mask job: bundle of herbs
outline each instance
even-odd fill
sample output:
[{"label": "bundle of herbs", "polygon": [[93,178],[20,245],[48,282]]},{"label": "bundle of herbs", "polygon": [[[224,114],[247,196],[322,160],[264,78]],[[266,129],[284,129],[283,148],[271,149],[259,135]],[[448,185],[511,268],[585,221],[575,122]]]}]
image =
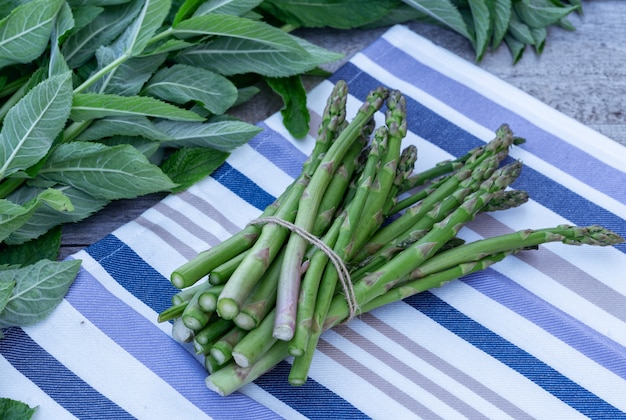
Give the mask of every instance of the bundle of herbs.
[{"label": "bundle of herbs", "polygon": [[[173,297],[172,306],[159,314],[159,322],[173,321],[173,337],[182,342],[192,341],[197,354],[204,356],[208,387],[225,396],[252,381],[289,356],[294,356],[288,380],[293,386],[305,383],[321,333],[363,313],[484,269],[513,254],[537,249],[542,243],[558,241],[566,244],[608,246],[624,242],[620,236],[600,226],[557,226],[541,229],[531,229],[465,243],[456,234],[480,212],[501,211],[524,204],[528,199],[527,192],[509,188],[522,169],[520,161],[504,162],[511,147],[523,143],[505,124],[498,129],[493,140],[455,160],[444,161],[427,170],[415,172],[417,150],[413,145],[401,146],[407,130],[405,99],[400,92],[381,87],[371,92],[351,121],[346,120],[347,83],[339,81],[330,95],[320,124],[318,139],[298,178],[259,216],[237,234],[202,253],[172,272],[171,281],[181,291]],[[384,110],[385,124],[375,128],[374,113]]]}]

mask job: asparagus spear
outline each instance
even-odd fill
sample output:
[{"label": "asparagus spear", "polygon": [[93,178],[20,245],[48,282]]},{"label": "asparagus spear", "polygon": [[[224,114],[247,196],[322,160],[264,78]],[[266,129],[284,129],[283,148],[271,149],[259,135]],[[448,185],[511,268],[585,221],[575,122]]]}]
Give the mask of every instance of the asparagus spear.
[{"label": "asparagus spear", "polygon": [[[360,134],[363,127],[381,107],[388,94],[387,89],[381,87],[371,92],[357,114],[347,127],[343,130],[324,156],[318,167],[315,171],[299,203],[298,210],[294,224],[303,231],[310,232],[316,217],[320,201],[332,176],[345,154]],[[289,341],[292,337],[295,329],[296,309],[301,277],[301,266],[307,243],[303,237],[295,233],[290,235],[289,239],[286,245],[286,252],[279,280],[276,305],[277,309],[274,335],[279,339]]]}]

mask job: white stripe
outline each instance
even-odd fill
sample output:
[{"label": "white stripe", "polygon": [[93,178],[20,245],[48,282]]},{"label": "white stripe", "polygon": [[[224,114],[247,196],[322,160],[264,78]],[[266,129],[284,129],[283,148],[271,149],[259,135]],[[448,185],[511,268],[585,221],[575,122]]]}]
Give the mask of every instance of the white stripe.
[{"label": "white stripe", "polygon": [[368,416],[374,419],[389,419],[391,414],[396,418],[408,419],[416,416],[385,393],[349,370],[319,350],[316,349],[310,371],[309,377],[337,394]]},{"label": "white stripe", "polygon": [[471,287],[461,282],[454,282],[442,288],[433,290],[434,294],[459,310],[479,323],[537,358],[580,385],[621,410],[626,411],[626,401],[623,397],[623,391],[626,387],[626,381],[583,355],[531,322],[519,316],[512,311],[487,297]]},{"label": "white stripe", "polygon": [[[626,324],[612,314],[607,312],[561,284],[512,255],[491,268],[501,273],[529,291],[562,311],[625,347],[626,345]],[[468,229],[464,229],[459,236],[468,241],[478,240],[483,237]],[[606,262],[608,266],[614,266],[611,259],[607,260],[605,254],[600,258],[595,260]],[[571,254],[572,260],[577,261],[588,256],[577,254]],[[569,247],[577,251],[585,250],[581,247]],[[566,247],[563,243],[556,246]],[[540,250],[528,252],[542,252]]]},{"label": "white stripe", "polygon": [[497,77],[445,49],[439,47],[405,27],[397,25],[382,35],[384,39],[418,61],[467,86],[496,103],[535,123],[545,130],[622,172],[626,166],[626,154],[623,146],[562,113]]},{"label": "white stripe", "polygon": [[[581,414],[547,392],[522,375],[503,364],[454,334],[436,322],[402,302],[397,303],[372,311],[373,315],[402,332],[409,338],[483,384],[530,415],[537,418],[545,418],[549,413],[558,414],[560,418],[574,419],[579,418],[585,418]],[[468,305],[473,305],[475,301],[469,301]],[[481,311],[484,306],[476,305]],[[438,290],[449,288],[450,284]]]},{"label": "white stripe", "polygon": [[[174,389],[124,350],[87,320],[66,301],[64,300],[47,319],[45,323],[39,323],[24,329],[27,334],[49,353],[95,389],[135,417],[139,419],[170,418],[208,418],[208,416],[182,396]],[[50,331],[56,331],[52,337]]]},{"label": "white stripe", "polygon": [[[414,99],[446,119],[486,142],[494,137],[494,132],[455,110],[453,108],[412,85],[394,76],[385,69],[379,66],[362,53],[358,53],[352,60],[353,64],[381,80],[385,80],[387,84],[400,90],[406,95]],[[596,190],[561,170],[524,150],[523,145],[519,147],[513,147],[510,152],[511,156],[522,160],[525,166],[531,167],[541,173],[548,174],[550,178],[555,179],[564,186],[583,197],[594,200],[596,204],[618,215],[626,215],[626,206],[613,198]]]},{"label": "white stripe", "polygon": [[[378,345],[410,367],[426,377],[452,394],[457,398],[475,409],[486,416],[490,418],[504,419],[510,416],[475,392],[436,368],[413,353],[408,349],[391,340],[372,327],[358,319],[351,320],[348,326]],[[394,384],[395,382],[395,375],[401,375],[401,371],[394,373]],[[395,329],[395,326],[391,325],[389,327]]]},{"label": "white stripe", "polygon": [[297,411],[260,387],[253,383],[249,383],[238,391],[258,402],[276,413],[283,418],[293,420],[304,420],[307,418]]},{"label": "white stripe", "polygon": [[2,376],[0,380],[0,398],[7,398],[23,402],[36,410],[31,420],[55,419],[62,420],[67,420],[76,419],[76,417],[66,410],[54,400],[9,363],[4,357],[0,356],[0,372],[2,372]]},{"label": "white stripe", "polygon": [[[402,374],[375,357],[366,350],[350,342],[340,335],[331,330],[327,332],[324,336],[326,340],[341,350],[355,359],[377,375],[388,380],[392,378],[391,383],[412,398],[435,413],[443,418],[458,418],[460,413],[440,400],[426,389],[411,381]],[[375,343],[384,347],[380,341]],[[399,397],[401,402],[405,397]],[[393,389],[389,392],[393,395]]]}]

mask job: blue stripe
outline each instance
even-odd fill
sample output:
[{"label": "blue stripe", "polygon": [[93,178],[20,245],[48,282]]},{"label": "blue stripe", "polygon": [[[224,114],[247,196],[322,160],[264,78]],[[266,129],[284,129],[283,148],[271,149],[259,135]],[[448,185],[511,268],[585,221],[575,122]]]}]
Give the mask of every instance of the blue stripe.
[{"label": "blue stripe", "polygon": [[281,135],[262,122],[257,125],[264,130],[253,138],[249,143],[256,151],[265,157],[287,174],[295,179],[301,174],[303,164],[307,156],[303,153],[292,143],[288,141],[276,141],[277,138],[282,139]]},{"label": "blue stripe", "polygon": [[[126,244],[113,235],[109,235],[86,249],[86,250],[118,283],[140,300],[157,312],[161,311],[171,306],[171,297],[177,290],[159,273],[139,256]],[[285,402],[298,411],[307,410],[312,400],[317,398],[318,393],[325,396],[327,404],[338,407],[347,413],[356,412],[356,408],[350,409],[351,405],[321,385],[310,379],[302,390],[314,390],[315,394],[308,394],[308,398],[290,398],[284,395],[286,389],[295,390],[288,382],[285,375],[281,375],[279,370],[265,374],[274,379],[276,383],[267,392],[277,392]],[[266,383],[264,378],[259,378],[260,383]],[[137,329],[143,331],[143,327]],[[316,398],[309,398],[314,395]]]},{"label": "blue stripe", "polygon": [[545,301],[537,297],[501,273],[490,268],[466,277],[468,284],[485,295],[498,302],[532,322],[590,359],[626,380],[626,348]]},{"label": "blue stripe", "polygon": [[[525,165],[520,176],[513,185],[514,188],[526,190],[532,199],[576,224],[582,226],[599,224],[611,230],[626,238],[626,224],[625,220],[566,188],[549,177]],[[409,130],[455,156],[461,156],[474,147],[485,143],[481,140],[455,125],[430,109],[412,99],[407,97],[408,126]],[[350,93],[363,101],[369,92],[383,83],[362,71],[349,62],[332,76],[333,82],[341,79],[349,81]],[[621,244],[614,246],[626,254],[626,244]]]},{"label": "blue stripe", "polygon": [[212,175],[212,177],[239,196],[247,202],[258,209],[263,210],[276,199],[251,180],[226,162],[219,167]]},{"label": "blue stripe", "polygon": [[[603,163],[593,156],[535,125],[530,121],[483,96],[471,88],[448,77],[410,56],[381,38],[363,52],[373,60],[399,78],[437,98],[456,109],[462,114],[493,130],[497,129],[504,120],[519,134],[534,140],[528,142],[525,147],[530,152],[576,177],[596,189],[614,197],[622,202],[626,202],[626,190],[620,187],[626,182],[626,173]],[[559,153],[554,153],[554,148],[558,148]],[[392,66],[385,65],[393,62]],[[552,147],[545,147],[549,143]]]},{"label": "blue stripe", "polygon": [[[133,419],[134,417],[90,386],[66,367],[29,337],[21,328],[11,328],[4,331],[5,337],[0,340],[0,354],[19,371],[64,408],[75,416],[81,419]],[[54,330],[49,333],[54,334]]]},{"label": "blue stripe", "polygon": [[407,303],[471,344],[529,379],[559,399],[585,415],[594,418],[626,418],[626,414],[611,405],[536,358],[460,312],[430,292],[425,292],[406,299]]},{"label": "blue stripe", "polygon": [[255,381],[255,383],[277,398],[295,409],[310,419],[364,419],[369,418],[365,414],[331,391],[310,378],[301,386],[295,387],[289,384],[287,379],[291,365],[283,361],[272,370]]}]

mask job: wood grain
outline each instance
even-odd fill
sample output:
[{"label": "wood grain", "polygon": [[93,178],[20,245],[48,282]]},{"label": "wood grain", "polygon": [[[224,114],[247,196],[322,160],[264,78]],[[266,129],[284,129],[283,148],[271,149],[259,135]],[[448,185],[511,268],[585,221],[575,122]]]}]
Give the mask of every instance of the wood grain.
[{"label": "wood grain", "polygon": [[[490,52],[477,65],[563,113],[581,122],[614,140],[626,146],[626,42],[626,0],[595,0],[583,2],[585,13],[581,16],[572,15],[570,19],[577,29],[573,33],[555,27],[550,30],[544,52],[538,56],[528,48],[521,61],[513,65],[510,53],[505,46]],[[63,228],[61,259],[97,241],[120,226],[132,220],[163,198],[165,194],[154,194],[131,200],[123,200],[112,203],[100,212],[86,220]],[[296,33],[316,44],[345,54],[344,59],[326,66],[326,70],[333,71],[384,32],[385,28],[371,30],[302,30]],[[474,53],[466,39],[446,29],[419,23],[412,23],[408,25],[412,30],[439,45],[470,61],[474,61]],[[265,90],[251,101],[232,111],[236,115],[254,124],[280,110],[280,100]],[[308,79],[306,85],[311,89],[320,80]]]}]

